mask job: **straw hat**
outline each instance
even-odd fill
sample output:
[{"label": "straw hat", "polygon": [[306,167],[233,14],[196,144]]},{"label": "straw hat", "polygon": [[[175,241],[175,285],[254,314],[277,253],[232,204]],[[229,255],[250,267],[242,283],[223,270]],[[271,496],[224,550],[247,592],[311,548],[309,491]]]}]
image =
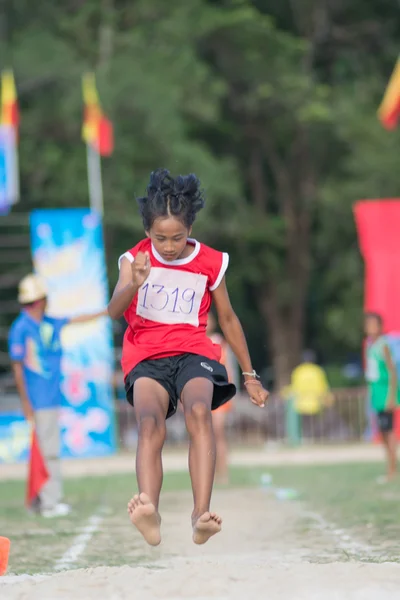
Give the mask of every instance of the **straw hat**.
[{"label": "straw hat", "polygon": [[41,299],[45,298],[47,295],[47,289],[44,283],[40,277],[34,274],[29,274],[22,279],[19,284],[18,295],[18,302],[21,304],[29,304]]}]

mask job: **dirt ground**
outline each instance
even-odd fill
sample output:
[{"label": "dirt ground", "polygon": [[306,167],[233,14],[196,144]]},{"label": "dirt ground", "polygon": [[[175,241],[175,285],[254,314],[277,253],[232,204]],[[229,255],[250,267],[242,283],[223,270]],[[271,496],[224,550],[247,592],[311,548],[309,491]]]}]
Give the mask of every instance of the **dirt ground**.
[{"label": "dirt ground", "polygon": [[165,494],[161,508],[163,519],[163,540],[161,546],[152,550],[145,546],[125,518],[118,523],[104,522],[99,534],[89,542],[85,551],[90,552],[96,548],[102,558],[99,564],[116,564],[116,557],[123,566],[116,567],[100,566],[95,568],[74,570],[51,575],[20,578],[5,576],[0,584],[0,599],[5,600],[129,600],[134,599],[203,600],[207,598],[215,600],[334,600],[392,600],[398,596],[400,587],[400,564],[367,562],[362,553],[352,554],[345,550],[333,536],[306,523],[301,503],[278,500],[261,490],[217,490],[214,496],[213,509],[220,512],[224,520],[222,532],[202,548],[191,544],[190,517],[192,501],[189,493]]}]

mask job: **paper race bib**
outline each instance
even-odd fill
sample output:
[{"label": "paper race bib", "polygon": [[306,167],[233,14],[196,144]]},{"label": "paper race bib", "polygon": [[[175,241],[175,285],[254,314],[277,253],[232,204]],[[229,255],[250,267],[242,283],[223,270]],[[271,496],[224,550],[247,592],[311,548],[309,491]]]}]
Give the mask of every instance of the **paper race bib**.
[{"label": "paper race bib", "polygon": [[206,276],[175,269],[169,269],[158,267],[152,267],[148,278],[142,287],[138,290],[137,314],[146,319],[165,324],[189,324],[197,327],[199,323],[199,310],[206,289],[207,281]]}]

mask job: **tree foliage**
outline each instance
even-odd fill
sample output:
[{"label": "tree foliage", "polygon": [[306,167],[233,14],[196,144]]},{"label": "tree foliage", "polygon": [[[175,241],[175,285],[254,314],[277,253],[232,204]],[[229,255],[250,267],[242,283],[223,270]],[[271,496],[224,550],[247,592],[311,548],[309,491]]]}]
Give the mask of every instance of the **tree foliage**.
[{"label": "tree foliage", "polygon": [[190,0],[141,0],[63,1],[55,3],[40,0],[35,4],[24,1],[4,4],[0,16],[0,60],[15,69],[22,115],[20,150],[22,200],[20,209],[87,205],[86,152],[80,137],[82,107],[80,79],[83,70],[95,69],[102,103],[115,124],[116,150],[111,158],[103,161],[106,240],[111,285],[116,279],[116,258],[142,235],[134,198],[143,192],[150,170],[163,165],[175,173],[195,171],[201,178],[208,194],[207,208],[196,226],[199,238],[231,252],[229,283],[236,308],[246,326],[257,369],[271,362],[278,385],[284,384],[304,345],[314,346],[325,360],[341,360],[359,348],[363,275],[351,207],[358,198],[397,196],[399,189],[399,135],[382,130],[375,113],[398,52],[400,18],[395,0],[348,3],[330,0]]}]

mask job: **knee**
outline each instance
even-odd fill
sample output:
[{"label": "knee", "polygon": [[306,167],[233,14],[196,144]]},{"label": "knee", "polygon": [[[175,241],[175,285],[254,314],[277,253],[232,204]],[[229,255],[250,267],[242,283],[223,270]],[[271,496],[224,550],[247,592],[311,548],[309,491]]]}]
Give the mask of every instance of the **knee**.
[{"label": "knee", "polygon": [[155,440],[164,439],[166,430],[165,426],[165,422],[160,420],[154,415],[143,415],[138,418],[138,434],[141,439],[151,440]]},{"label": "knee", "polygon": [[197,429],[205,425],[211,425],[211,410],[209,406],[204,402],[199,400],[192,402],[186,411],[186,418],[187,422]]}]

